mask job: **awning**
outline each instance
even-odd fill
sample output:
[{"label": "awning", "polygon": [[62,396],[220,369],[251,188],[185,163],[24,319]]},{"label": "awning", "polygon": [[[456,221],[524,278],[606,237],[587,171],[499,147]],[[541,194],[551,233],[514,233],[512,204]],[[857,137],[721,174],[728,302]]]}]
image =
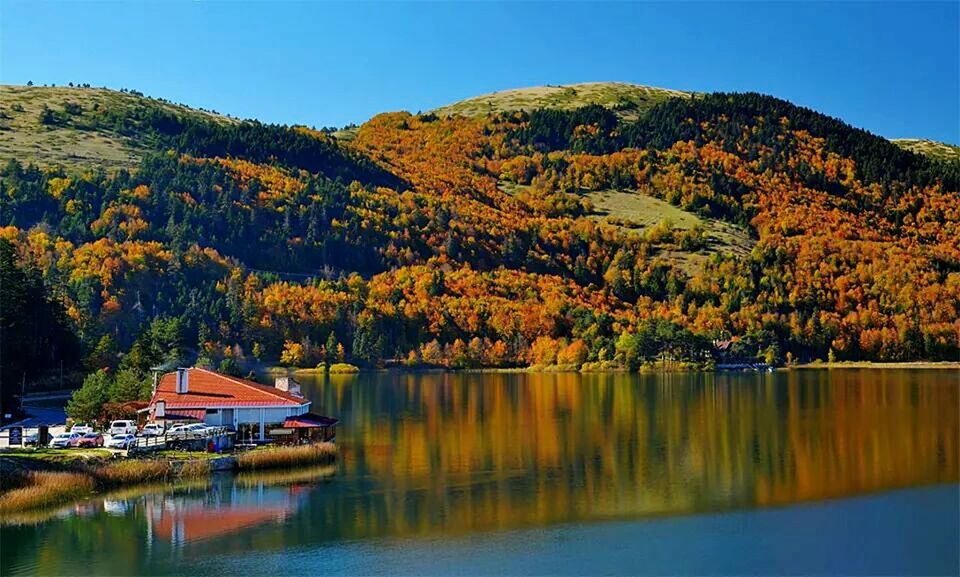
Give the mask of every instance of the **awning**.
[{"label": "awning", "polygon": [[167,410],[163,418],[166,420],[189,420],[204,421],[206,413],[205,409],[178,409],[174,410]]},{"label": "awning", "polygon": [[284,423],[284,428],[321,428],[334,426],[339,422],[337,418],[322,416],[311,413],[308,413],[297,416],[287,418]]}]

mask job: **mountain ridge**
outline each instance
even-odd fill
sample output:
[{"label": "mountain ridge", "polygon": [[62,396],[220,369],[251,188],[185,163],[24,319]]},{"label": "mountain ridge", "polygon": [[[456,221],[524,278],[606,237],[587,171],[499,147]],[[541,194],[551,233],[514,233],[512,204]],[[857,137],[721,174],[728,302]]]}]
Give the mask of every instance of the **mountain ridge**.
[{"label": "mountain ridge", "polygon": [[[164,349],[199,351],[198,363],[232,370],[254,359],[303,367],[338,359],[373,367],[386,362],[451,367],[552,365],[634,369],[655,360],[709,366],[713,361],[737,359],[781,364],[799,359],[897,360],[954,358],[960,350],[960,207],[957,202],[960,164],[930,160],[835,118],[763,94],[712,94],[665,98],[645,109],[624,102],[470,115],[381,113],[360,126],[348,142],[325,131],[233,120],[172,108],[162,101],[123,97],[115,106],[71,99],[41,90],[62,100],[4,112],[0,190],[0,240],[25,268],[40,276],[80,341],[87,369],[118,368],[119,350],[144,374]],[[24,153],[10,144],[23,131],[69,139],[71,133],[109,137],[129,158],[97,160],[42,147]],[[51,359],[23,355],[24,370],[36,372]],[[162,334],[163,347],[144,344]],[[50,347],[25,343],[26,351]]]},{"label": "mountain ridge", "polygon": [[[243,119],[145,95],[136,91],[84,86],[32,86],[0,85],[0,162],[13,158],[50,165],[57,164],[79,167],[88,162],[115,168],[133,168],[149,147],[116,134],[85,130],[71,130],[68,124],[42,127],[38,119],[43,106],[75,123],[90,113],[93,107],[136,107],[146,105],[157,105],[173,113],[210,119],[222,123],[256,122],[256,119]],[[443,115],[482,116],[492,113],[530,112],[539,108],[567,110],[594,104],[614,109],[623,120],[634,120],[645,111],[670,98],[694,98],[699,93],[623,82],[612,81],[536,86],[502,90],[463,99],[434,109],[428,113]],[[904,149],[939,160],[953,161],[960,159],[960,147],[924,138],[896,138],[889,140]],[[358,126],[324,132],[340,140],[348,141],[355,137]],[[82,110],[71,115],[63,109],[69,103],[78,104]]]},{"label": "mountain ridge", "polygon": [[[90,117],[102,109],[133,109],[145,106],[155,106],[176,114],[205,118],[224,123],[239,122],[233,118],[144,95],[138,92],[79,86],[61,87],[23,86],[0,85],[0,102],[2,106],[0,117],[0,162],[15,157],[22,160],[50,165],[59,163],[68,166],[81,166],[86,162],[97,163],[110,168],[130,168],[136,165],[149,145],[123,136],[113,131],[99,130],[90,126]],[[45,109],[50,111],[45,124],[40,118]]]},{"label": "mountain ridge", "polygon": [[539,108],[569,110],[594,104],[617,109],[627,118],[635,117],[639,113],[669,98],[690,98],[696,93],[622,82],[585,82],[565,85],[546,85],[502,90],[467,98],[432,110],[434,114],[450,115],[481,116],[497,112],[532,111]]}]

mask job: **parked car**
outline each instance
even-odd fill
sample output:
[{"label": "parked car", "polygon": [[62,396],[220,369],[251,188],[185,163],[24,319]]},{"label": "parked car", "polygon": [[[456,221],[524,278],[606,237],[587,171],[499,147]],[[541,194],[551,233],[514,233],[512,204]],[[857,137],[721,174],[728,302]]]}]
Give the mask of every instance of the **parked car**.
[{"label": "parked car", "polygon": [[130,434],[135,435],[137,431],[137,427],[135,422],[131,420],[115,420],[111,422],[109,430],[110,436],[115,435]]},{"label": "parked car", "polygon": [[203,432],[208,428],[206,425],[199,423],[192,423],[194,424],[177,425],[167,430],[167,436],[185,436],[189,434],[199,434]]},{"label": "parked car", "polygon": [[52,438],[50,445],[56,448],[63,448],[76,447],[78,444],[81,437],[80,433],[65,432],[56,435]]},{"label": "parked car", "polygon": [[128,450],[136,444],[136,438],[133,434],[125,433],[123,434],[111,435],[111,438],[106,443],[106,447]]},{"label": "parked car", "polygon": [[90,432],[81,436],[78,442],[77,446],[82,447],[103,447],[104,443],[104,438],[102,434],[94,432]]},{"label": "parked car", "polygon": [[25,446],[36,445],[38,444],[39,432],[40,431],[36,430],[32,432],[25,433],[23,437],[23,442]]},{"label": "parked car", "polygon": [[160,423],[150,423],[145,425],[141,431],[141,436],[147,437],[160,436],[164,434],[164,426]]},{"label": "parked car", "polygon": [[77,433],[81,435],[94,432],[94,429],[90,425],[83,423],[77,423],[72,426],[69,432],[72,433]]}]

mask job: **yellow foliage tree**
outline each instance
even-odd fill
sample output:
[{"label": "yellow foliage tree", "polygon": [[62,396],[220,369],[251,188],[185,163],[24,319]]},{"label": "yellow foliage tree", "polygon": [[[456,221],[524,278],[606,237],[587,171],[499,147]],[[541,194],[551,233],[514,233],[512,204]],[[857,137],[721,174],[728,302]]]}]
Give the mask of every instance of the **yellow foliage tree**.
[{"label": "yellow foliage tree", "polygon": [[304,360],[304,356],[305,352],[302,344],[297,342],[289,341],[285,341],[283,349],[280,358],[281,363],[290,366],[298,366],[302,364]]}]

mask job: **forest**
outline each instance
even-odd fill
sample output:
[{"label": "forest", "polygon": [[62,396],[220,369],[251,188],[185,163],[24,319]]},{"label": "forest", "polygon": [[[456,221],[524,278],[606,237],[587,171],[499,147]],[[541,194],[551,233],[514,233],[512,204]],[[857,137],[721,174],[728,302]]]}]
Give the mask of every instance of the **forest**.
[{"label": "forest", "polygon": [[[469,117],[385,112],[360,126],[352,140],[337,140],[328,132],[247,121],[224,123],[145,104],[83,115],[83,128],[150,143],[137,168],[71,170],[10,160],[0,171],[0,249],[6,298],[26,302],[56,330],[24,334],[9,328],[22,321],[3,313],[4,384],[39,378],[62,363],[99,377],[98,398],[120,402],[144,395],[138,387],[152,363],[197,362],[239,374],[253,364],[314,365],[347,361],[361,366],[637,368],[652,363],[686,363],[702,367],[733,358],[777,365],[818,359],[887,361],[956,359],[960,349],[960,164],[925,158],[843,122],[772,97],[753,94],[712,94],[690,99],[668,99],[630,121],[602,106]],[[717,239],[702,227],[681,228],[667,218],[645,227],[622,215],[600,215],[595,196],[611,189],[657,200],[707,222],[729,223],[750,241],[749,251],[715,250]],[[5,362],[13,350],[49,352],[44,358],[22,356],[25,367]],[[66,105],[40,122],[73,123]]]}]

